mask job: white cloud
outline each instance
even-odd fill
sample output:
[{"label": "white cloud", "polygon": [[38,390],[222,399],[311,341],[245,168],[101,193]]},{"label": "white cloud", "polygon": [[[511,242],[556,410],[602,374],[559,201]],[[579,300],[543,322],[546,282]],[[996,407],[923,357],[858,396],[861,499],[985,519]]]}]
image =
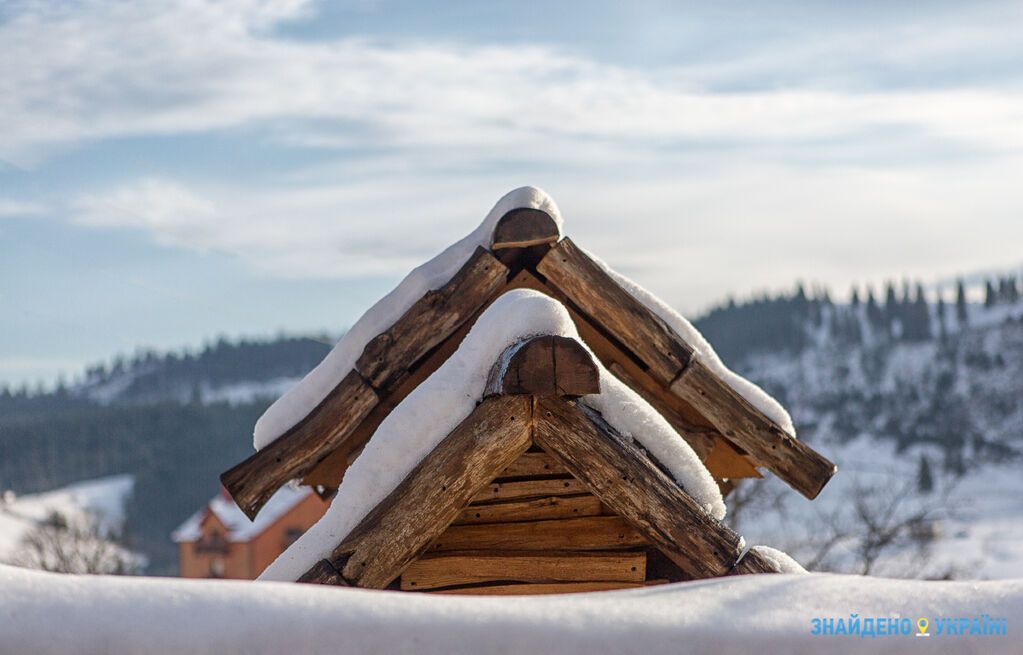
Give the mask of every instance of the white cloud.
[{"label": "white cloud", "polygon": [[0,218],[17,218],[41,215],[47,211],[46,206],[41,203],[0,197]]},{"label": "white cloud", "polygon": [[986,34],[947,28],[886,53],[852,36],[830,43],[827,38],[700,65],[644,68],[610,64],[542,45],[482,46],[359,38],[307,41],[279,36],[273,28],[313,10],[303,1],[66,2],[28,4],[0,24],[0,158],[41,162],[50,150],[120,136],[189,133],[253,126],[275,144],[339,150],[338,161],[292,167],[273,183],[132,179],[85,193],[71,202],[73,220],[90,226],[143,228],[164,244],[232,253],[272,275],[395,275],[408,269],[470,229],[503,191],[528,182],[549,188],[567,213],[571,232],[672,300],[700,305],[728,289],[777,286],[808,276],[842,285],[862,276],[928,272],[991,264],[1021,241],[1023,97],[1017,89],[975,86],[895,91],[852,84],[747,85],[752,91],[721,91],[735,80],[755,81],[758,74],[843,59],[846,73],[861,55],[877,65],[969,50]]},{"label": "white cloud", "polygon": [[[386,44],[358,37],[308,43],[276,36],[271,27],[310,10],[304,2],[235,1],[46,3],[16,14],[0,26],[5,56],[0,64],[0,156],[23,162],[39,159],[48,149],[113,136],[203,131],[273,120],[339,121],[359,127],[345,136],[301,130],[292,137],[303,142],[417,149],[518,150],[542,160],[548,151],[564,157],[576,144],[608,139],[623,147],[662,146],[685,141],[786,142],[840,138],[890,126],[915,129],[933,139],[985,150],[1019,150],[1023,145],[1021,94],[1009,91],[952,89],[901,93],[840,91],[815,88],[738,92],[708,91],[705,68],[638,69],[596,62],[543,46],[469,46],[403,42]],[[754,72],[762,62],[739,62]]]}]

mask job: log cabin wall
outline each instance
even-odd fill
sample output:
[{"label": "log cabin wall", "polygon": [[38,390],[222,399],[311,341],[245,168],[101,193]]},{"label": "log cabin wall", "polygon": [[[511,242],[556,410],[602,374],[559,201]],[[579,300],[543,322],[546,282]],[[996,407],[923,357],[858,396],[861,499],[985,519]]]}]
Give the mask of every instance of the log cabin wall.
[{"label": "log cabin wall", "polygon": [[493,595],[562,593],[630,588],[682,579],[681,572],[649,545],[646,539],[592,495],[551,456],[534,446],[479,492],[454,521],[400,577],[396,586],[403,590],[455,594],[480,594]]}]

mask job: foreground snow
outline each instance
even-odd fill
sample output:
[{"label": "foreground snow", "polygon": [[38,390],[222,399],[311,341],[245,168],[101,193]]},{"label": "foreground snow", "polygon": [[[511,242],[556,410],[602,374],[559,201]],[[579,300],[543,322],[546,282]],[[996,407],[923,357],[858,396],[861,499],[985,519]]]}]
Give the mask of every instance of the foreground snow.
[{"label": "foreground snow", "polygon": [[[460,597],[330,588],[290,584],[53,575],[0,566],[0,652],[35,653],[235,653],[555,653],[595,655],[603,653],[675,654],[692,652],[737,653],[1018,653],[1019,622],[1023,619],[1023,580],[977,583],[908,581],[828,575],[761,575],[674,584],[635,590],[546,597]],[[851,613],[861,618],[909,618],[915,627],[920,617],[929,619],[929,639],[902,635],[869,638],[811,634],[814,618],[848,619]],[[1007,635],[965,636],[935,634],[939,619],[981,617],[984,613],[993,620],[1005,618]]]}]

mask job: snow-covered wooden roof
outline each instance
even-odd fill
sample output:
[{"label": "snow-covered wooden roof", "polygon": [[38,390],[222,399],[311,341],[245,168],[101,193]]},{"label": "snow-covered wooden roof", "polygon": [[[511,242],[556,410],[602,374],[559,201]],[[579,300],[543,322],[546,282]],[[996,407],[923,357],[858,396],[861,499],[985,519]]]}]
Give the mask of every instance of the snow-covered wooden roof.
[{"label": "snow-covered wooden roof", "polygon": [[478,316],[499,297],[515,289],[534,289],[562,303],[584,341],[613,375],[639,394],[689,443],[718,479],[757,475],[754,466],[763,466],[812,499],[836,470],[832,463],[795,438],[790,418],[783,408],[755,385],[728,370],[692,325],[653,295],[617,273],[563,236],[563,222],[554,202],[540,190],[526,186],[504,196],[475,231],[411,273],[352,327],[325,360],[263,415],[255,430],[256,454],[223,474],[222,481],[246,514],[253,518],[277,488],[295,478],[333,490],[350,461],[392,411],[455,352]]}]

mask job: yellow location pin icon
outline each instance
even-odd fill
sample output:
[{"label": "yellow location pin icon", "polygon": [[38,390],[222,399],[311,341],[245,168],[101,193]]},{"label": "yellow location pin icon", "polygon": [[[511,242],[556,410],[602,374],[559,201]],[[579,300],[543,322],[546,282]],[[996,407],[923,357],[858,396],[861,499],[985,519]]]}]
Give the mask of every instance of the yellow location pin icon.
[{"label": "yellow location pin icon", "polygon": [[927,618],[919,618],[917,622],[919,633],[915,636],[922,637],[927,637],[931,636],[928,633],[929,622]]}]

